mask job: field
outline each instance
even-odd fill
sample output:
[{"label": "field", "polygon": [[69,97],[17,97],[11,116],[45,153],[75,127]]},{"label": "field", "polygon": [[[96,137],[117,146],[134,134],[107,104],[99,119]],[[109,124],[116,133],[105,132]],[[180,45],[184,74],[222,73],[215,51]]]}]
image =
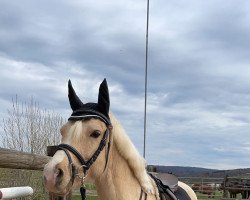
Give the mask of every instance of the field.
[{"label": "field", "polygon": [[[24,186],[28,185],[32,187],[33,188],[35,192],[33,196],[31,197],[26,198],[24,199],[31,200],[47,200],[49,195],[45,190],[43,186],[42,177],[42,172],[38,171],[30,170],[20,170],[8,169],[0,168],[0,188],[3,187],[7,187]],[[86,184],[86,189],[88,190],[95,191],[95,186],[92,184]],[[98,198],[95,194],[94,196],[89,195],[88,197],[87,195],[87,200],[98,200]],[[81,200],[81,199],[80,195],[74,195],[72,200]]]},{"label": "field", "polygon": [[24,199],[37,200],[43,200],[48,199],[48,195],[49,195],[45,190],[43,184],[42,173],[41,171],[27,170],[20,170],[10,169],[0,168],[0,188],[9,187],[27,186],[31,186],[34,190],[34,196],[30,197]]},{"label": "field", "polygon": [[[94,196],[87,196],[87,198],[85,199],[90,200],[98,200],[98,197]],[[73,200],[81,200],[81,196],[79,195],[75,196],[74,195]]]},{"label": "field", "polygon": [[[196,193],[198,200],[207,200],[211,199],[216,200],[221,200],[222,198],[222,193],[217,191],[215,194],[216,195],[211,198],[208,198],[208,196],[200,193],[198,193],[200,192]],[[238,194],[236,198],[237,200],[241,200],[242,198],[240,194]],[[234,200],[233,198],[232,200]]]},{"label": "field", "polygon": [[[44,188],[42,178],[42,172],[40,171],[26,170],[18,170],[6,169],[0,168],[0,187],[5,187],[24,186],[28,185],[32,187],[33,188],[35,192],[33,196],[28,198],[24,198],[27,200],[48,200],[49,195]],[[201,182],[204,183],[220,183],[224,180],[221,178],[217,178],[193,177],[189,177],[187,178],[181,178],[183,182],[184,182],[190,185],[191,187],[192,183],[195,183]],[[96,194],[96,190],[95,185],[91,184],[86,184],[86,188],[88,192],[87,200],[97,200],[99,199]],[[214,197],[212,198],[215,200],[219,200],[223,197],[222,191],[217,190]],[[197,192],[197,196],[199,200],[205,200],[209,199],[208,195],[199,193]],[[81,196],[79,194],[79,190],[75,191],[73,196],[73,200],[81,200]],[[242,199],[240,194],[238,194],[237,199],[240,200]]]}]

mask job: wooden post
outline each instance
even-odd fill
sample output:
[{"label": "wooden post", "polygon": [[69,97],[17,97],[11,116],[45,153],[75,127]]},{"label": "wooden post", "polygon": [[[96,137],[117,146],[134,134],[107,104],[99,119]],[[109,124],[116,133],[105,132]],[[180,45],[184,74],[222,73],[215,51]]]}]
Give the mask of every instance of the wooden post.
[{"label": "wooden post", "polygon": [[223,183],[223,198],[228,198],[228,193],[226,189],[226,188],[228,185],[228,176],[227,174],[224,178]]},{"label": "wooden post", "polygon": [[[46,156],[34,154],[13,150],[2,148],[0,148],[0,168],[20,169],[33,170],[37,170],[42,171],[44,168],[45,164],[47,164],[51,158],[50,155],[51,156],[53,156],[57,149],[57,146],[51,146],[47,148],[50,149],[48,153],[49,156]],[[65,200],[72,200],[72,194],[71,192],[67,195]],[[50,195],[50,199],[52,199],[52,195]],[[61,200],[56,198],[55,198],[54,200]]]},{"label": "wooden post", "polygon": [[45,156],[34,154],[22,152],[17,151],[8,149],[0,148],[0,168],[22,169],[33,170],[38,170],[42,171],[44,167],[44,166],[51,158],[47,156]]},{"label": "wooden post", "polygon": [[47,156],[53,157],[57,150],[58,150],[58,146],[47,146]]}]

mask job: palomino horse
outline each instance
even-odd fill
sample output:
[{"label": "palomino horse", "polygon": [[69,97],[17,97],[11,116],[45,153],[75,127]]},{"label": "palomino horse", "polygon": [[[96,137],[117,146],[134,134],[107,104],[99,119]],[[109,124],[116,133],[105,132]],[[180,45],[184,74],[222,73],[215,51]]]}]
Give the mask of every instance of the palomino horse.
[{"label": "palomino horse", "polygon": [[50,161],[44,168],[44,175],[45,185],[48,190],[60,196],[64,196],[73,188],[81,187],[82,199],[85,199],[83,186],[84,182],[91,182],[95,183],[98,195],[101,200],[137,200],[141,199],[154,200],[164,199],[197,200],[196,195],[190,187],[182,182],[178,182],[179,192],[185,193],[186,197],[165,197],[159,195],[159,191],[153,178],[147,174],[145,167],[145,160],[142,158],[118,121],[109,111],[109,94],[106,79],[100,84],[99,92],[98,103],[82,103],[73,88],[70,81],[68,85],[69,93],[69,100],[73,112],[68,121],[61,129],[62,143],[58,146],[58,150]]}]

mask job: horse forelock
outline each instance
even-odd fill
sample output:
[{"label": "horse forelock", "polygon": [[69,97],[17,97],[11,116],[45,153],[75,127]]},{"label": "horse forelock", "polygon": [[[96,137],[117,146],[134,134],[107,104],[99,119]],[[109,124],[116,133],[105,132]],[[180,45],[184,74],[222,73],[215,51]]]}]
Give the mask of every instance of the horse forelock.
[{"label": "horse forelock", "polygon": [[67,123],[62,126],[61,131],[62,137],[62,141],[60,142],[67,143],[71,142],[74,138],[79,139],[81,135],[82,131],[82,121],[73,121],[75,122],[68,121]]}]

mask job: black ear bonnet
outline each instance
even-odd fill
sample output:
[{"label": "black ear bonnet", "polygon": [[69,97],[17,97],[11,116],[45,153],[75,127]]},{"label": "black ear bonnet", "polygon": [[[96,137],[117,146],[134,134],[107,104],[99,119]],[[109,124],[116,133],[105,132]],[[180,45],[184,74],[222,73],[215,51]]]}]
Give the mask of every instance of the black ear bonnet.
[{"label": "black ear bonnet", "polygon": [[108,87],[106,79],[104,79],[99,88],[98,102],[96,103],[88,103],[84,104],[79,98],[76,94],[73,88],[70,80],[69,79],[68,86],[68,94],[70,105],[73,111],[73,112],[68,120],[72,120],[75,121],[84,119],[89,118],[97,118],[104,122],[107,126],[111,126],[111,122],[108,114],[109,112],[109,108],[110,104]]}]

